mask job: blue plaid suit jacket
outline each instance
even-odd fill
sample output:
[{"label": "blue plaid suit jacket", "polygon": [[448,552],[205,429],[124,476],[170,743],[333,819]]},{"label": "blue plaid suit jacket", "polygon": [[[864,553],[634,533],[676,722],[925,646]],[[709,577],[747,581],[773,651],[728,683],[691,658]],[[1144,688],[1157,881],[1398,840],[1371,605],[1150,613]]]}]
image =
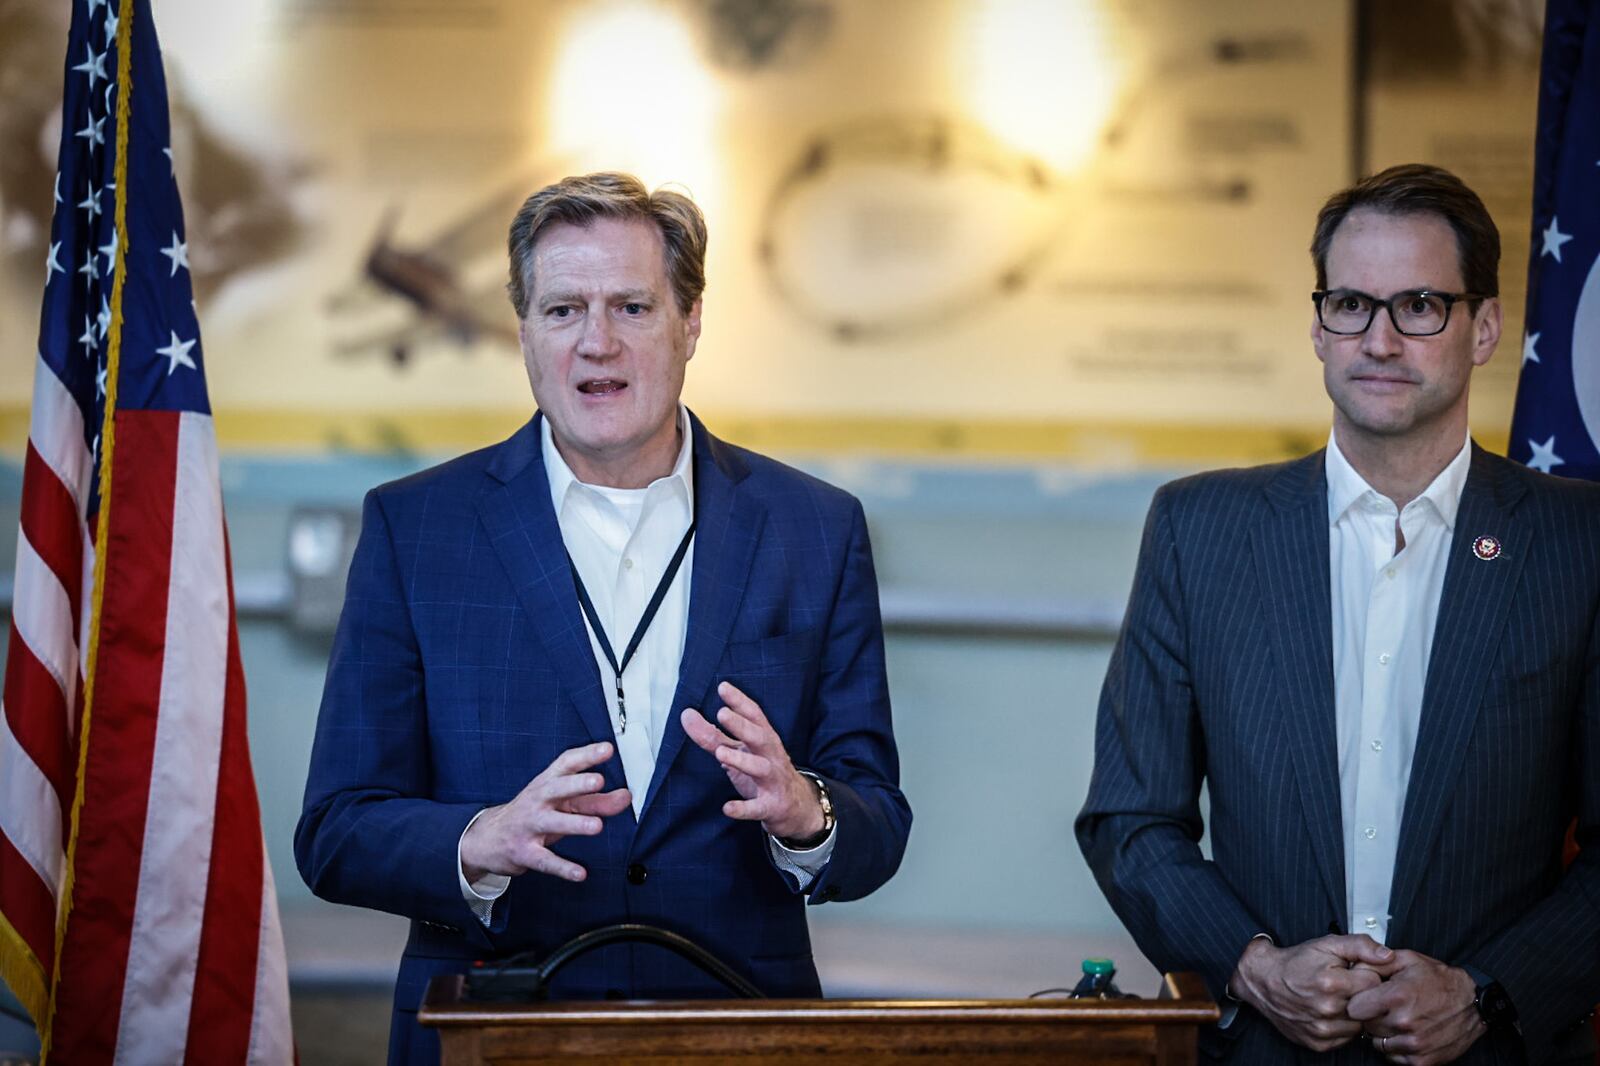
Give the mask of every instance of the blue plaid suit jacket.
[{"label": "blue plaid suit jacket", "polygon": [[[1288,464],[1204,474],[1164,486],[1151,506],[1127,615],[1100,699],[1093,781],[1075,828],[1101,887],[1147,956],[1165,971],[1198,971],[1218,1000],[1247,941],[1263,931],[1285,946],[1348,928],[1333,694],[1329,544],[1324,457],[1320,452]],[[1468,1059],[1507,1062],[1593,1058],[1592,1038],[1581,1022],[1600,995],[1600,486],[1535,473],[1474,446],[1447,566],[1393,880],[1389,944],[1476,969],[1502,982],[1521,1015],[1524,1039],[1480,1039]],[[1246,1007],[1231,1027],[1203,1034],[1202,1050],[1242,1063],[1311,1060]],[[1561,868],[1563,834],[1576,815],[1583,852],[1570,870]],[[1477,559],[1470,545],[1485,533],[1499,539],[1504,552],[1491,562]],[[1211,858],[1200,850],[1202,781],[1209,793]],[[1356,1063],[1376,1053],[1354,1042],[1332,1058]]]},{"label": "blue plaid suit jacket", "polygon": [[[819,996],[802,897],[772,864],[760,825],[725,818],[720,806],[737,795],[717,761],[686,740],[676,710],[716,708],[715,684],[731,680],[761,704],[795,763],[825,778],[838,816],[832,859],[809,888],[810,902],[862,898],[891,877],[903,854],[912,816],[898,782],[874,567],[860,503],[839,489],[712,437],[692,415],[698,518],[686,642],[673,708],[642,811],[610,817],[598,837],[567,837],[556,848],[590,873],[580,885],[533,873],[514,878],[486,929],[472,915],[458,890],[456,848],[467,822],[482,808],[509,800],[564,749],[614,737],[548,488],[537,417],[509,440],[370,492],[328,672],[295,849],[301,874],[316,893],[333,901],[389,911],[413,919],[397,982],[391,1062],[436,1059],[437,1040],[414,1023],[420,996],[432,975],[464,971],[468,960],[550,950],[579,933],[617,921],[647,922],[680,932],[713,951],[771,996]],[[554,994],[575,998],[715,996],[724,990],[674,955],[655,947],[614,946],[582,957],[560,972]],[[603,764],[608,789],[623,786],[620,761]]]}]

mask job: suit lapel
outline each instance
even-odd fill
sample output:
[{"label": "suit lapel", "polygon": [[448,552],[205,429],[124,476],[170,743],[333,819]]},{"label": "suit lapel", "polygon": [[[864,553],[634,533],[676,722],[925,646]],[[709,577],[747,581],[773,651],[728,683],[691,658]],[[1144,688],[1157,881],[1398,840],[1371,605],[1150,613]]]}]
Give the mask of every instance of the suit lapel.
[{"label": "suit lapel", "polygon": [[[1508,476],[1504,461],[1491,458],[1474,444],[1471,465],[1458,510],[1438,611],[1411,774],[1404,807],[1391,894],[1391,941],[1404,920],[1422,877],[1478,715],[1483,692],[1533,538],[1533,528],[1513,515],[1515,504],[1525,490],[1520,481]],[[1480,559],[1473,549],[1476,539],[1488,535],[1499,541],[1500,553],[1490,560]]]},{"label": "suit lapel", "polygon": [[766,516],[765,507],[740,487],[749,471],[737,454],[707,433],[701,423],[691,414],[694,443],[694,462],[697,521],[685,646],[672,705],[665,726],[640,820],[648,815],[666,776],[687,739],[679,717],[684,707],[695,707],[712,719],[716,708],[701,705],[716,679],[714,675],[747,587],[752,560]]},{"label": "suit lapel", "polygon": [[[554,670],[594,741],[615,741],[597,667],[572,582],[570,565],[552,503],[541,447],[539,415],[503,445],[487,469],[493,483],[477,500],[480,519],[544,650],[546,661]],[[624,785],[619,758],[612,758],[600,767],[610,789]]]},{"label": "suit lapel", "polygon": [[1332,633],[1327,492],[1323,451],[1286,466],[1265,489],[1274,511],[1251,530],[1251,544],[1268,613],[1272,649],[1283,667],[1287,703],[1279,710],[1285,722],[1312,850],[1335,913],[1341,916],[1341,929],[1347,925],[1343,843],[1331,642]]}]

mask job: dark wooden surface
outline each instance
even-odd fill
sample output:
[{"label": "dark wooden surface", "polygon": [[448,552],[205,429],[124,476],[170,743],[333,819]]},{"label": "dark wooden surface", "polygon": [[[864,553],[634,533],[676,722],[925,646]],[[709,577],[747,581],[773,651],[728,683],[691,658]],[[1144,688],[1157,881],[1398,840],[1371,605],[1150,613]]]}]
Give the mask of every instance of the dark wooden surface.
[{"label": "dark wooden surface", "polygon": [[1193,1064],[1196,1027],[1216,1021],[1218,1010],[1193,975],[1168,976],[1165,998],[1150,1000],[754,1000],[591,1002],[492,1004],[464,1001],[462,977],[435,978],[424,1000],[419,1021],[440,1029],[445,1066],[534,1063],[561,1059],[639,1063],[653,1066],[751,1066],[756,1063],[809,1064],[821,1055],[834,1061],[1022,1064],[1026,1063]]}]

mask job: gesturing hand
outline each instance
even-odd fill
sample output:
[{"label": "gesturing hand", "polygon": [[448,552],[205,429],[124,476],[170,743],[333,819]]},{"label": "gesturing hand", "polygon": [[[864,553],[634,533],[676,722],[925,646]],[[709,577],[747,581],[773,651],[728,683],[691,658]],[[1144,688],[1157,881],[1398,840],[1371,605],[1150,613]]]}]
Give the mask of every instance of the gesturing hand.
[{"label": "gesturing hand", "polygon": [[1352,996],[1347,1009],[1351,1018],[1364,1025],[1378,1050],[1392,1061],[1418,1066],[1449,1062],[1461,1056],[1487,1029],[1475,1007],[1475,981],[1466,972],[1414,951],[1396,950],[1384,984]]},{"label": "gesturing hand", "polygon": [[817,835],[823,828],[824,818],[814,785],[795,770],[779,737],[756,702],[727,681],[718,685],[718,695],[728,703],[717,714],[720,730],[693,708],[684,710],[681,719],[687,735],[701,748],[714,756],[724,768],[741,799],[727,802],[722,810],[729,818],[760,821],[767,832],[777,838],[798,839]]},{"label": "gesturing hand", "polygon": [[602,818],[620,813],[632,803],[626,787],[603,793],[604,776],[596,772],[583,772],[610,759],[614,751],[610,742],[600,742],[563,751],[509,803],[487,809],[464,834],[460,846],[463,873],[470,884],[488,873],[512,876],[532,870],[577,882],[586,879],[586,869],[551,852],[548,847],[566,835],[597,835],[603,827]]},{"label": "gesturing hand", "polygon": [[[1345,936],[1327,936],[1282,949],[1263,939],[1253,940],[1245,950],[1229,983],[1232,993],[1262,1014],[1290,1041],[1318,1052],[1330,1051],[1352,1040],[1362,1031],[1362,1024],[1350,1018],[1346,1010],[1353,996],[1377,987],[1393,961],[1393,952],[1364,934]],[[1352,969],[1359,962],[1367,965]]]}]

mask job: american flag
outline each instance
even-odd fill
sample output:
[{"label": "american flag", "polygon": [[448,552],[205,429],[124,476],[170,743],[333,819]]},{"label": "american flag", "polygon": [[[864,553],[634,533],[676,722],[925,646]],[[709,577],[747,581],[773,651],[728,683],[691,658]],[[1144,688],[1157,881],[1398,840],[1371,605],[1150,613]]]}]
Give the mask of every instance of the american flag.
[{"label": "american flag", "polygon": [[1509,456],[1548,473],[1600,481],[1600,4],[1590,0],[1551,0],[1547,3],[1536,142],[1532,245],[1521,370],[1508,451]]},{"label": "american flag", "polygon": [[73,0],[54,213],[47,260],[0,731],[0,974],[35,1018],[47,1061],[70,1063],[290,1062],[293,1057],[282,937],[247,745],[245,705],[215,441],[171,154],[164,74],[148,0]]}]

